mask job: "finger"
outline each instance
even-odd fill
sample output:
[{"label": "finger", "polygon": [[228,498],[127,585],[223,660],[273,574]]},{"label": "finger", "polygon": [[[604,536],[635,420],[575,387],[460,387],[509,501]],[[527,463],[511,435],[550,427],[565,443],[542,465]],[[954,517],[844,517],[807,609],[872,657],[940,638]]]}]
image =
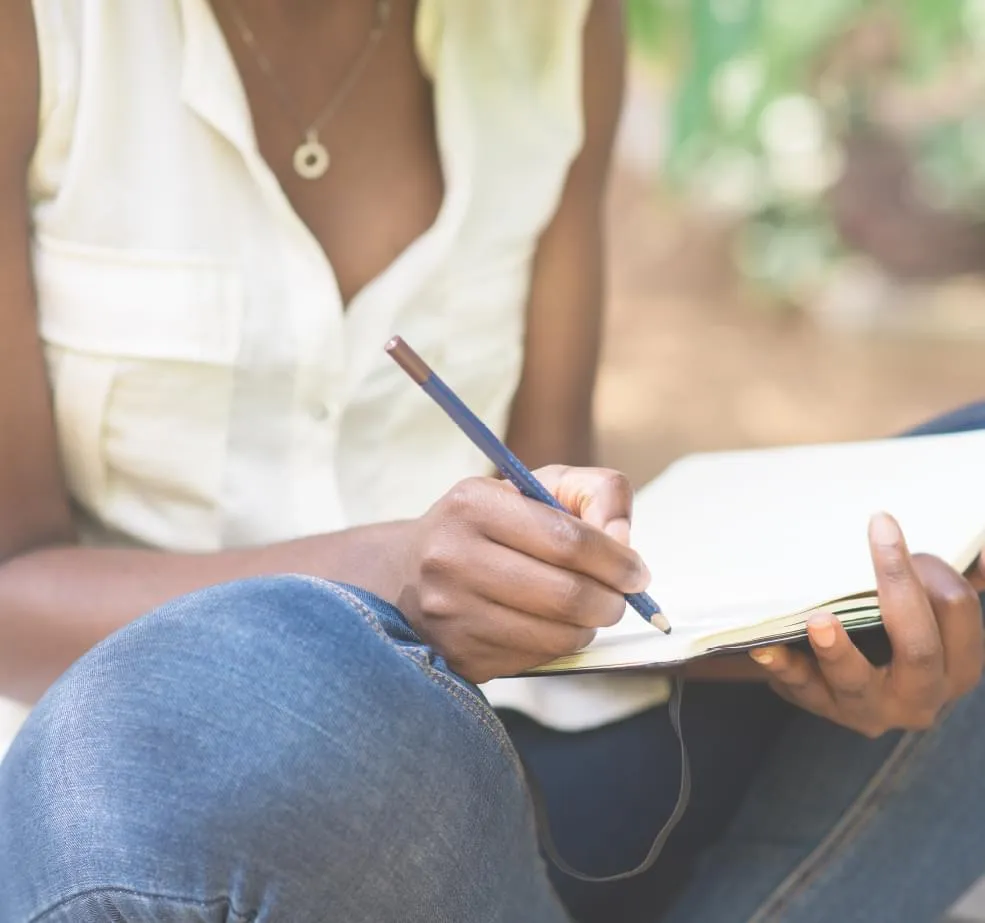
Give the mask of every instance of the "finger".
[{"label": "finger", "polygon": [[563,506],[575,516],[609,534],[611,525],[618,532],[627,534],[631,525],[634,492],[628,478],[618,471],[602,468],[584,468],[561,466],[550,466],[537,472],[538,476]]},{"label": "finger", "polygon": [[985,592],[985,556],[980,554],[972,565],[968,570],[965,575],[977,593]]},{"label": "finger", "polygon": [[891,516],[881,512],[872,518],[869,530],[870,548],[875,571],[882,619],[891,643],[893,654],[889,675],[894,693],[906,704],[921,710],[940,707],[945,689],[943,648],[933,609],[914,567],[899,526]]},{"label": "finger", "polygon": [[979,596],[970,583],[939,558],[926,555],[918,555],[913,558],[915,568],[924,586],[936,617],[941,638],[948,689],[952,696],[960,696],[970,691],[979,682],[985,657],[985,634],[983,630],[982,611]]},{"label": "finger", "polygon": [[550,651],[537,651],[528,649],[518,650],[506,647],[489,647],[490,656],[499,664],[496,676],[516,676],[530,671],[561,658],[575,654],[589,644],[591,640],[591,634],[587,640],[581,639],[574,642],[561,645],[552,645]]},{"label": "finger", "polygon": [[832,615],[826,613],[811,617],[808,624],[808,637],[817,659],[818,670],[826,683],[834,703],[847,721],[857,727],[874,726],[880,718],[881,704],[879,695],[882,676],[853,643],[839,620]]},{"label": "finger", "polygon": [[620,620],[625,610],[626,602],[620,593],[590,577],[540,561],[499,544],[486,542],[465,553],[458,565],[467,576],[471,591],[486,599],[517,611],[585,628],[597,628],[613,625]]},{"label": "finger", "polygon": [[477,482],[462,482],[445,498],[451,505],[451,514],[476,525],[489,539],[539,560],[589,577],[622,593],[643,591],[650,584],[650,575],[636,552],[607,535],[599,527],[520,495],[515,489],[490,479],[477,479]]},{"label": "finger", "polygon": [[800,707],[820,715],[828,715],[833,711],[834,703],[829,690],[816,665],[802,654],[784,647],[769,647],[750,651],[753,660],[765,668],[770,678],[770,685],[784,698]]},{"label": "finger", "polygon": [[630,521],[627,519],[615,519],[606,524],[604,528],[605,533],[622,545],[626,546],[630,546]]},{"label": "finger", "polygon": [[525,669],[577,651],[590,644],[595,635],[594,629],[588,629],[554,620],[540,618],[490,602],[484,610],[484,639],[490,646],[512,653]]},{"label": "finger", "polygon": [[493,677],[515,675],[577,651],[589,644],[595,631],[535,617],[484,600],[473,605],[470,619],[448,619],[437,647],[452,669],[475,682],[481,682]]}]

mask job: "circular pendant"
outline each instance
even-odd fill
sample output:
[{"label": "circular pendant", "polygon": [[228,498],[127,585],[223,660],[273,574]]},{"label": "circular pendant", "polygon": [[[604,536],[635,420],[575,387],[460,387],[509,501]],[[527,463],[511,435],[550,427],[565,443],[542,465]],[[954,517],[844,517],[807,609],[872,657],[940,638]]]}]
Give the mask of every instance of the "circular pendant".
[{"label": "circular pendant", "polygon": [[293,158],[293,165],[297,174],[303,178],[311,180],[319,178],[325,174],[330,164],[330,156],[324,145],[319,142],[316,136],[309,135],[305,141],[296,148]]}]

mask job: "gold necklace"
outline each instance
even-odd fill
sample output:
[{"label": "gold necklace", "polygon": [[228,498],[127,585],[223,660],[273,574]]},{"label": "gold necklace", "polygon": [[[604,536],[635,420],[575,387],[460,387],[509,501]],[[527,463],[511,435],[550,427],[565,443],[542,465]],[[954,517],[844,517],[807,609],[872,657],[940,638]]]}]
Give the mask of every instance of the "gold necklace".
[{"label": "gold necklace", "polygon": [[319,133],[335,115],[359,79],[381,39],[390,17],[391,0],[376,0],[374,22],[366,44],[338,89],[326,105],[306,127],[303,118],[298,118],[290,94],[277,77],[269,58],[260,47],[255,35],[245,20],[238,6],[238,0],[230,2],[230,12],[244,44],[252,54],[260,71],[268,80],[279,97],[284,107],[298,125],[304,139],[295,149],[292,162],[295,171],[300,177],[310,180],[318,179],[326,173],[330,164],[329,152],[319,138]]}]

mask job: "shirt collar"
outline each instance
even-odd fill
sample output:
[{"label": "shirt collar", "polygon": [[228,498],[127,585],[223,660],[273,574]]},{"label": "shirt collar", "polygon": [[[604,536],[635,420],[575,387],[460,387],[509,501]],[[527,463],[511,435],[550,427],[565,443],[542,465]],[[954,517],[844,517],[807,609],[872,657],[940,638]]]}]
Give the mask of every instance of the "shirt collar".
[{"label": "shirt collar", "polygon": [[240,76],[221,29],[208,0],[178,0],[184,36],[181,93],[183,102],[243,153],[255,154],[258,148],[248,101]]}]

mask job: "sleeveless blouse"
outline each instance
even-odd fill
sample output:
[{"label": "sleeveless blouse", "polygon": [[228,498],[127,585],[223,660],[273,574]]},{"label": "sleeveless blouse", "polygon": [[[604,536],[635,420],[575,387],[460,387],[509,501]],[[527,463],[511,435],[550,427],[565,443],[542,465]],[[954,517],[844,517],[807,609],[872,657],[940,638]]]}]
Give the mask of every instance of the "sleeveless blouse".
[{"label": "sleeveless blouse", "polygon": [[[537,239],[557,208],[568,168],[582,145],[582,34],[589,0],[420,0],[414,30],[419,59],[434,88],[436,125],[446,192],[435,223],[353,299],[344,312],[333,268],[259,154],[246,94],[208,0],[34,0],[41,67],[40,133],[29,176],[39,329],[47,361],[61,458],[83,542],[198,552],[269,543],[375,522],[419,516],[459,479],[489,472],[487,462],[381,350],[390,335],[403,334],[496,432],[503,434],[521,369],[525,309]],[[559,727],[580,727],[611,720],[665,697],[663,683],[586,679],[497,680],[485,689],[494,704],[511,705]]]}]

